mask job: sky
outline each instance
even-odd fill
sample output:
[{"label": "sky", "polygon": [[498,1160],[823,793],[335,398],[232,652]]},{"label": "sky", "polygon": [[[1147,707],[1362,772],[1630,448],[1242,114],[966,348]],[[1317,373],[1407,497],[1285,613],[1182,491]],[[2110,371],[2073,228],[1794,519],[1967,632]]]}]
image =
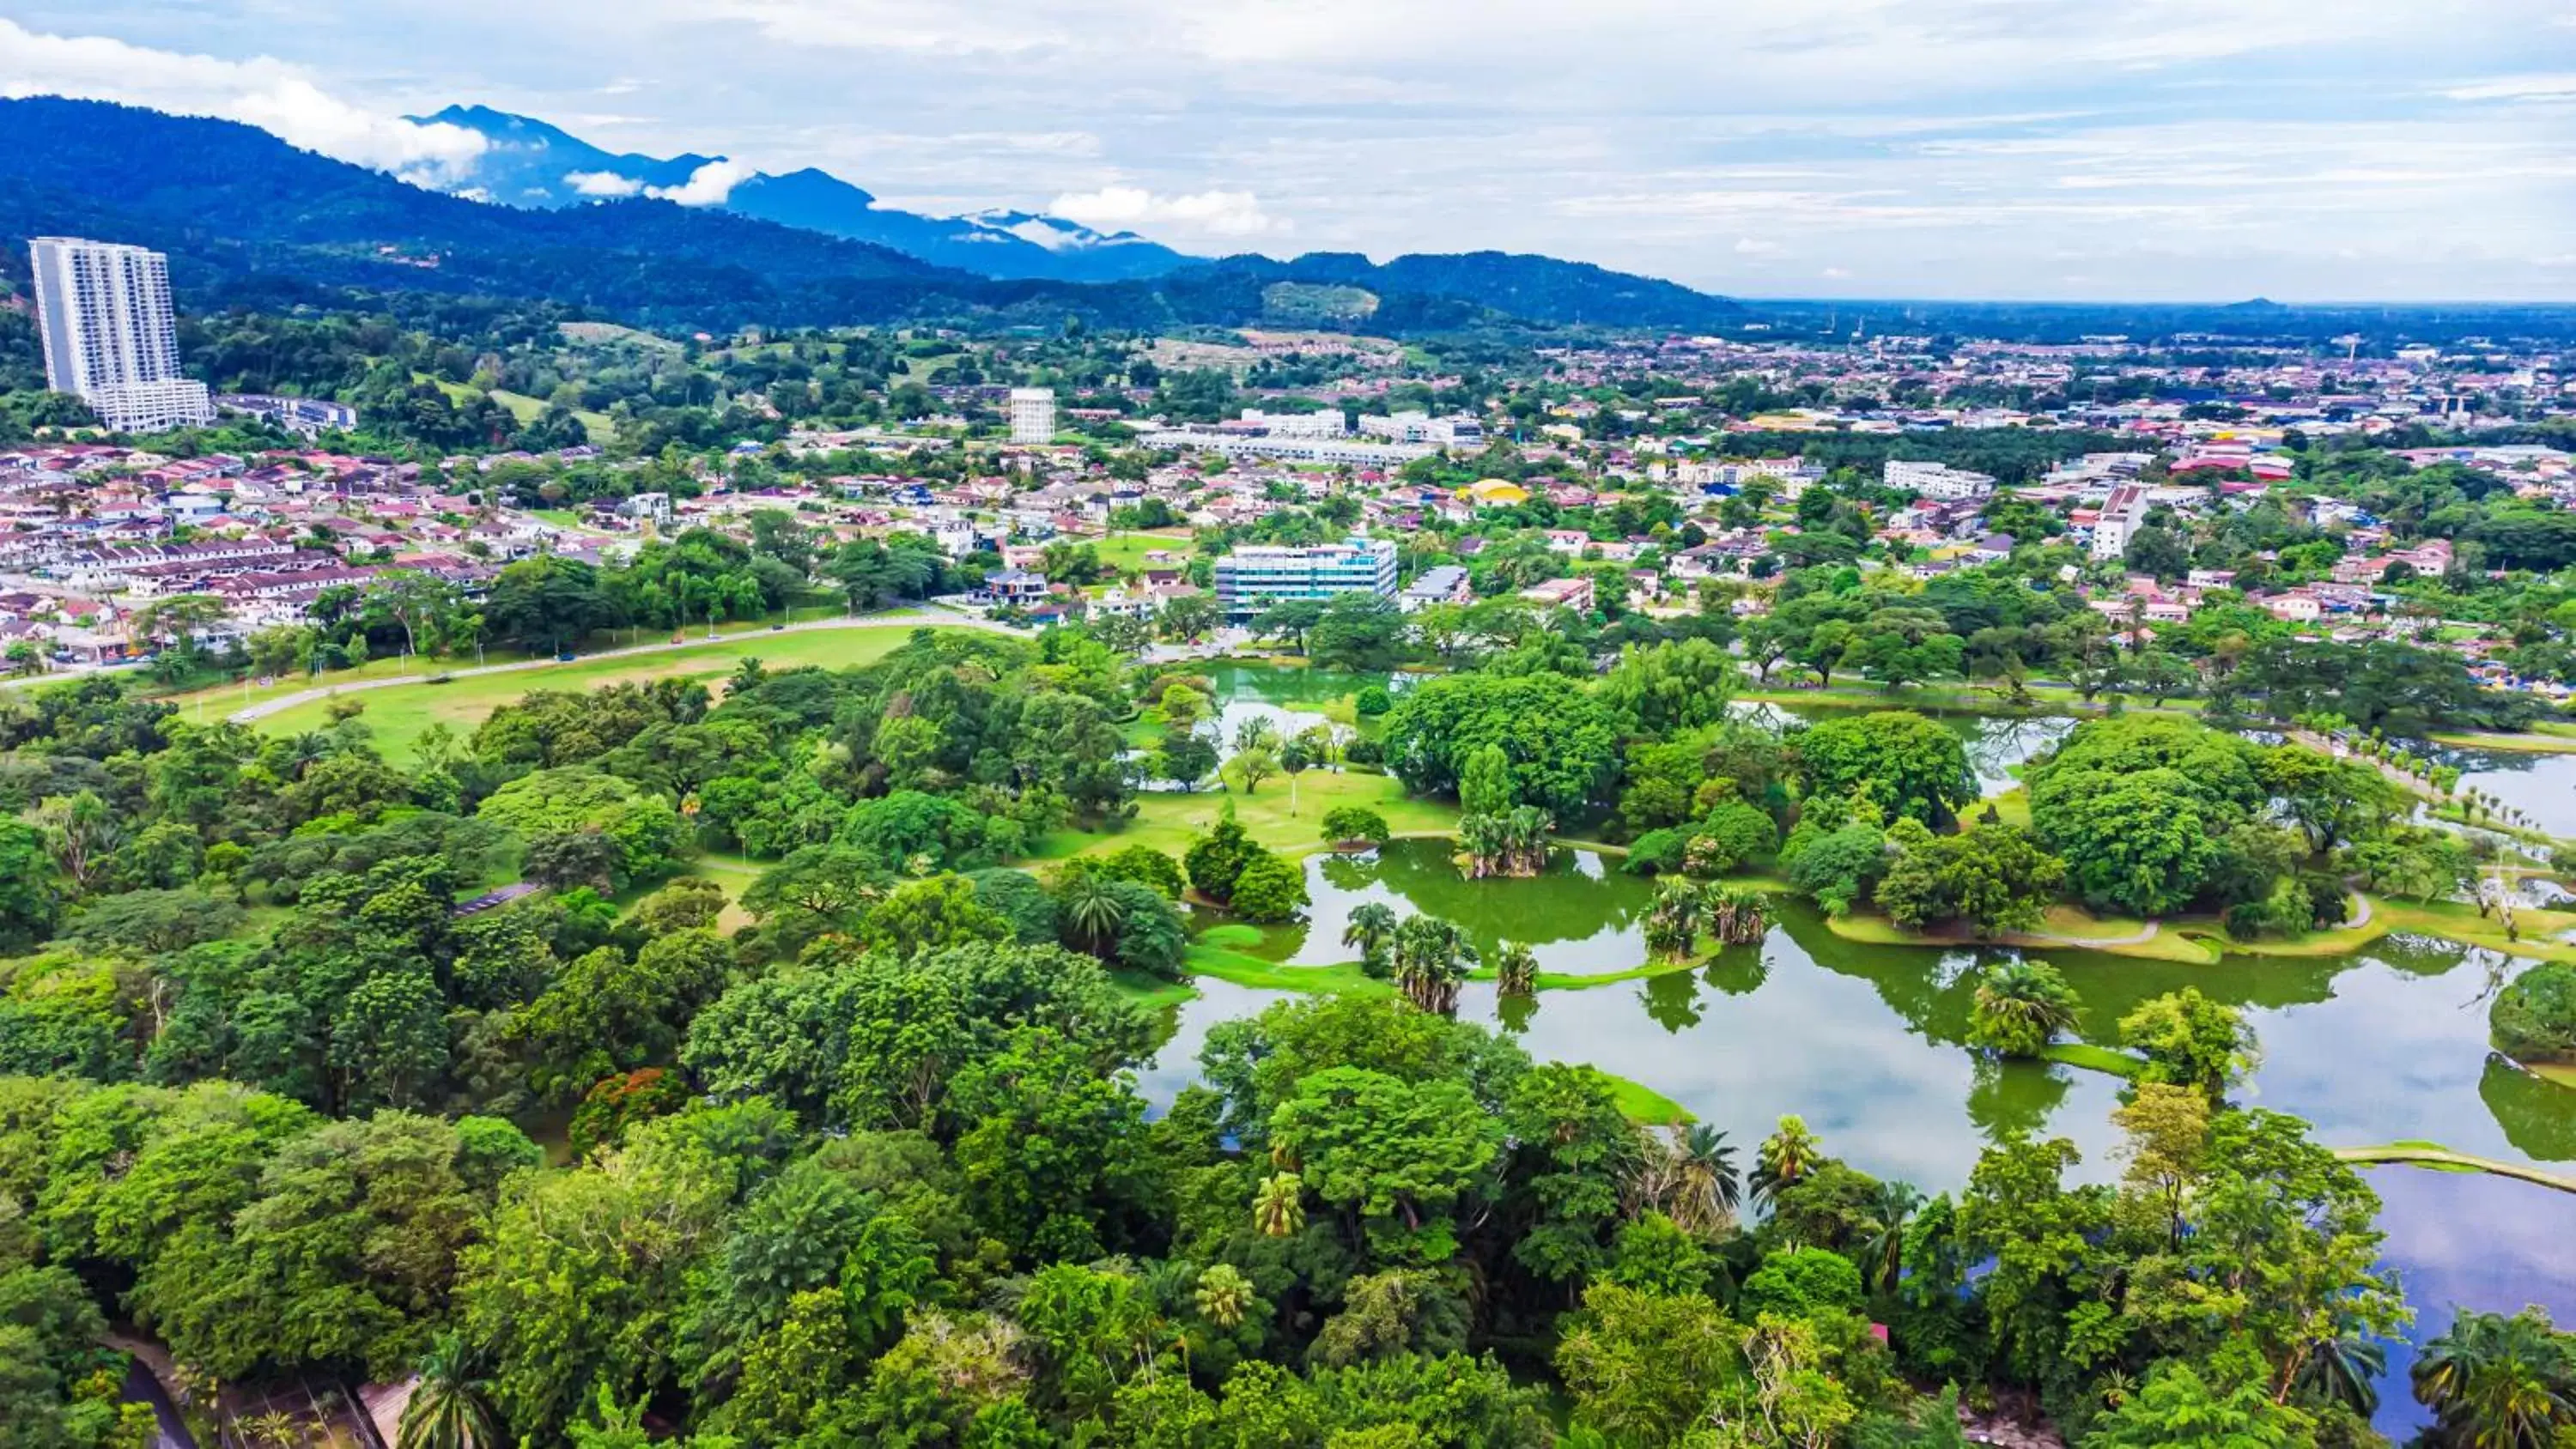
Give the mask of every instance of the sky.
[{"label": "sky", "polygon": [[1219,0],[39,0],[13,0],[0,20],[0,95],[74,94],[246,120],[313,149],[409,175],[471,181],[476,138],[401,118],[472,102],[539,117],[611,150],[729,156],[672,199],[715,202],[739,175],[819,165],[905,208],[947,213],[1006,206],[1136,231],[1196,253],[1543,251],[1741,296],[2113,300],[2576,300],[2576,0]]}]

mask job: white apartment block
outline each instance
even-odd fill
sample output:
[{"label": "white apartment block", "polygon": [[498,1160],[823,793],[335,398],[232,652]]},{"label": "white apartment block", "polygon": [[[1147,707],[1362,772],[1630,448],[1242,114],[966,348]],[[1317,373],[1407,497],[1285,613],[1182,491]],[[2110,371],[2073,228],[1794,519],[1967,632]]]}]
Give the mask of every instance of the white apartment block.
[{"label": "white apartment block", "polygon": [[1358,420],[1358,431],[1365,435],[1404,444],[1432,444],[1442,446],[1481,446],[1484,440],[1482,425],[1478,420],[1462,415],[1435,419],[1426,412],[1415,410],[1385,415],[1362,415]]},{"label": "white apartment block", "polygon": [[1884,466],[1883,480],[1888,487],[1912,491],[1927,499],[1954,501],[1980,499],[1992,494],[1996,480],[1990,475],[1957,469],[1935,462],[1889,460]]},{"label": "white apartment block", "polygon": [[1013,388],[1008,399],[1011,439],[1014,444],[1037,445],[1052,442],[1057,429],[1057,400],[1053,390],[1045,388]]},{"label": "white apartment block", "polygon": [[212,422],[215,413],[206,387],[181,374],[166,256],[140,247],[60,237],[35,238],[31,247],[32,278],[50,389],[80,395],[113,431],[139,433]]},{"label": "white apartment block", "polygon": [[1261,410],[1248,408],[1241,411],[1240,422],[1260,427],[1270,436],[1285,438],[1343,438],[1350,432],[1343,415],[1338,409],[1325,409],[1310,413],[1266,413]]},{"label": "white apartment block", "polygon": [[2098,561],[2122,558],[2130,540],[2144,524],[2149,507],[2149,491],[2144,485],[2129,483],[2115,488],[2102,508],[2090,541],[2090,556]]}]

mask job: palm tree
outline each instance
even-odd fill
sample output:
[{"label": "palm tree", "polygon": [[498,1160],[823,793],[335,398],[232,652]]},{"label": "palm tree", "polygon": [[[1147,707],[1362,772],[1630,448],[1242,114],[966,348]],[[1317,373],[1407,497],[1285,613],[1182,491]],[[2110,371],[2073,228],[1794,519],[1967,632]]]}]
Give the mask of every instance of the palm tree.
[{"label": "palm tree", "polygon": [[1264,1235],[1272,1237],[1289,1237],[1302,1230],[1305,1223],[1301,1178],[1293,1172],[1279,1172],[1265,1179],[1257,1186],[1253,1208],[1256,1226]]},{"label": "palm tree", "polygon": [[1751,1176],[1752,1197],[1759,1203],[1771,1203],[1780,1191],[1797,1183],[1813,1172],[1822,1159],[1819,1142],[1798,1115],[1780,1117],[1775,1132],[1760,1144],[1757,1164]]},{"label": "palm tree", "polygon": [[1660,882],[1645,922],[1645,938],[1650,952],[1675,959],[1687,956],[1695,944],[1705,917],[1705,890],[1696,882],[1676,877],[1666,877]]},{"label": "palm tree", "polygon": [[2449,1329],[2427,1344],[2409,1372],[2416,1398],[2434,1411],[2444,1442],[2472,1449],[2549,1449],[2562,1429],[2576,1426],[2576,1351],[2540,1309],[2530,1307],[2512,1317],[2459,1311]]},{"label": "palm tree", "polygon": [[1201,1316],[1221,1328],[1230,1330],[1242,1323],[1254,1298],[1253,1285],[1247,1277],[1230,1264],[1218,1263],[1203,1271],[1198,1278],[1194,1296],[1195,1305]]},{"label": "palm tree", "polygon": [[1767,895],[1757,888],[1746,886],[1719,886],[1702,892],[1703,907],[1710,919],[1714,934],[1722,945],[1741,945],[1759,943],[1767,932]]},{"label": "palm tree", "polygon": [[1460,982],[1476,963],[1477,952],[1464,931],[1454,923],[1436,917],[1416,916],[1406,919],[1397,930],[1394,947],[1394,983],[1412,1004],[1423,1011],[1444,1015],[1454,1014]]},{"label": "palm tree", "polygon": [[1913,1217],[1925,1199],[1912,1185],[1901,1182],[1880,1183],[1870,1222],[1870,1237],[1860,1260],[1864,1272],[1877,1290],[1893,1292],[1901,1276],[1905,1235]]},{"label": "palm tree", "polygon": [[237,1424],[248,1440],[267,1449],[295,1449],[304,1442],[304,1435],[293,1416],[283,1411],[275,1410]]},{"label": "palm tree", "polygon": [[1059,905],[1065,920],[1092,954],[1100,954],[1115,941],[1126,916],[1125,904],[1104,878],[1090,871],[1081,871],[1072,875],[1064,885]]},{"label": "palm tree", "polygon": [[1498,950],[1495,960],[1499,993],[1504,996],[1525,997],[1534,996],[1538,961],[1533,951],[1521,944],[1507,942]]},{"label": "palm tree", "polygon": [[1370,976],[1383,976],[1387,967],[1386,952],[1395,938],[1398,920],[1392,908],[1380,902],[1365,902],[1351,911],[1340,939],[1342,946],[1360,951],[1363,967]]},{"label": "palm tree", "polygon": [[2299,1369],[2297,1384],[2322,1401],[2341,1404],[2365,1421],[2375,1414],[2379,1403],[2376,1381],[2385,1371],[2385,1351],[2379,1343],[2365,1336],[2342,1336],[2318,1343]]},{"label": "palm tree", "polygon": [[1734,1161],[1735,1150],[1722,1131],[1701,1123],[1672,1129],[1670,1148],[1674,1166],[1674,1189],[1665,1212],[1679,1225],[1702,1236],[1719,1236],[1731,1222],[1740,1203],[1741,1187]]},{"label": "palm tree", "polygon": [[401,1416],[395,1449],[493,1449],[504,1442],[480,1391],[483,1385],[472,1376],[473,1361],[459,1338],[452,1333],[440,1336],[419,1367],[419,1380]]},{"label": "palm tree", "polygon": [[2056,968],[2037,960],[2015,960],[1987,970],[1977,987],[1968,1030],[1969,1044],[2004,1056],[2035,1057],[2060,1033],[2073,1033],[2080,1021],[2080,999]]}]

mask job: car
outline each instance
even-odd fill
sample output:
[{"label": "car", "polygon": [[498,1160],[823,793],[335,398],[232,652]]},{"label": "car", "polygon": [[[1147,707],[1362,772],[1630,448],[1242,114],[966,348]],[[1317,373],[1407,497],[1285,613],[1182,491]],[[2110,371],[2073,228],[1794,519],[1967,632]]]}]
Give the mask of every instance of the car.
[{"label": "car", "polygon": [[576,656],[574,652],[569,650],[564,650],[555,655],[557,662],[571,662],[575,660]]},{"label": "car", "polygon": [[769,629],[773,632],[783,632],[786,626],[782,623],[773,622],[769,625]]}]

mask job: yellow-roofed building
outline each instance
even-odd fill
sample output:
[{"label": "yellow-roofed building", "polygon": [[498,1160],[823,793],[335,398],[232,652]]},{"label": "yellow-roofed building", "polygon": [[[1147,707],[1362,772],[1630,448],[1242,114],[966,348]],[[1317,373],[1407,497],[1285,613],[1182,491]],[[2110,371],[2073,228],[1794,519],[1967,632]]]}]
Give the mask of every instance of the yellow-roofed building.
[{"label": "yellow-roofed building", "polygon": [[1508,506],[1527,502],[1531,496],[1528,490],[1513,482],[1497,478],[1485,478],[1457,490],[1457,496],[1461,501],[1480,506]]}]

